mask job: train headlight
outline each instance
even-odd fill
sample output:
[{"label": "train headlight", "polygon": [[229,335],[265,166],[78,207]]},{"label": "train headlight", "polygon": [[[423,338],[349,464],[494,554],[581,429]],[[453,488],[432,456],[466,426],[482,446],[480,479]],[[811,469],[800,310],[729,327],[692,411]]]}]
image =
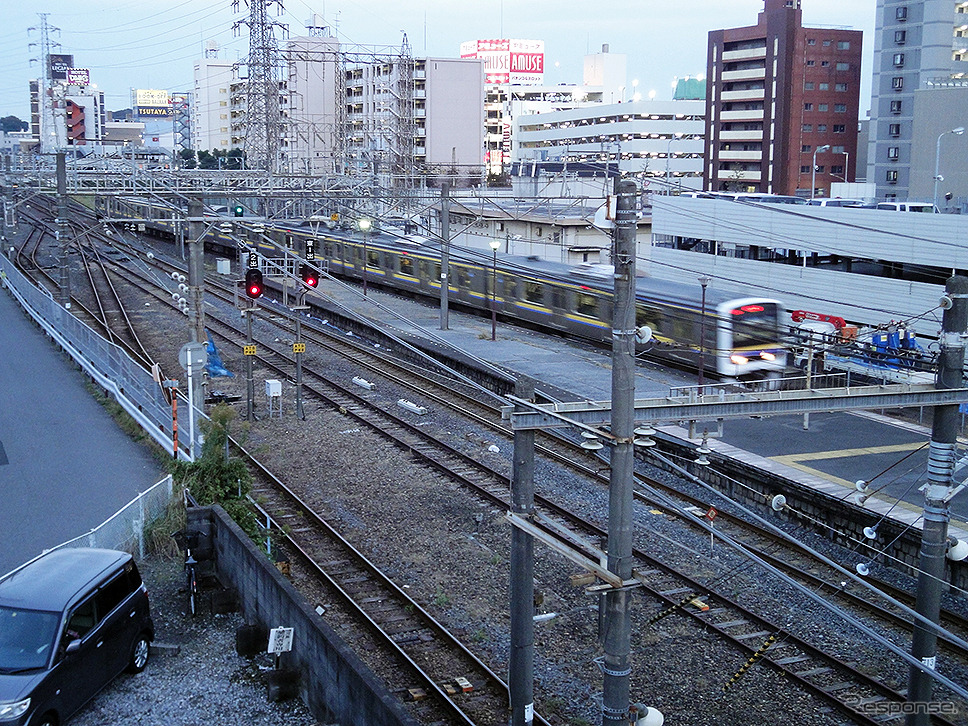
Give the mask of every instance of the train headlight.
[{"label": "train headlight", "polygon": [[776,359],[776,355],[774,353],[766,351],[762,351],[760,354],[761,359],[767,361],[773,361]]},{"label": "train headlight", "polygon": [[739,354],[731,354],[730,360],[733,364],[738,365],[744,365],[750,362],[748,358]]}]

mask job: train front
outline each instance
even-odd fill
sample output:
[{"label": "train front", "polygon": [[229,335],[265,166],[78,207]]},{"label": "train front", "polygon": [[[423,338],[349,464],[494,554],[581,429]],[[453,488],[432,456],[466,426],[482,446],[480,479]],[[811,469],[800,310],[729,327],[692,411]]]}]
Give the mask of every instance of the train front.
[{"label": "train front", "polygon": [[774,378],[782,375],[787,365],[787,350],[785,342],[787,331],[784,306],[779,301],[760,298],[743,298],[725,301],[717,306],[717,369],[720,375],[729,378],[754,378],[765,377]]}]

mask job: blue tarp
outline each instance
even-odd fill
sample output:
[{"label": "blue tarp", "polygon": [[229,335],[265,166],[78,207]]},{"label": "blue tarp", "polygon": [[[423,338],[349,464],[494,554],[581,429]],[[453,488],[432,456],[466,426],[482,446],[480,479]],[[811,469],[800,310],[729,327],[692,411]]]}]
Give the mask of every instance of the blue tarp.
[{"label": "blue tarp", "polygon": [[223,362],[211,337],[211,333],[207,333],[207,345],[208,361],[206,367],[207,371],[211,377],[234,377],[234,373],[225,368]]}]

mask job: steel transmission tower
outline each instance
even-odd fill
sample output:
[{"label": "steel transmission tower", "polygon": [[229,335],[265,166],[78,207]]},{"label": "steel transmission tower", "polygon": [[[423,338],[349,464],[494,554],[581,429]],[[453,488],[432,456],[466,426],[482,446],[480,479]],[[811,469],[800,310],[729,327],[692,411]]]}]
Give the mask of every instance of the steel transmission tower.
[{"label": "steel transmission tower", "polygon": [[32,58],[31,62],[39,63],[41,70],[38,89],[39,123],[39,139],[42,154],[48,154],[63,146],[59,141],[55,118],[53,90],[53,82],[50,57],[53,49],[60,48],[60,43],[51,40],[51,33],[60,33],[60,29],[49,25],[47,21],[49,13],[38,13],[42,23],[38,26],[29,28],[27,32],[39,32],[40,36],[39,42],[29,42],[28,47],[39,46],[39,58]]},{"label": "steel transmission tower", "polygon": [[[286,34],[288,30],[287,26],[269,19],[268,7],[273,4],[277,5],[277,14],[283,13],[283,0],[248,0],[249,14],[247,19],[235,23],[234,28],[237,32],[242,23],[248,26],[250,35],[249,54],[247,62],[245,136],[243,151],[247,168],[276,172],[280,165],[280,140],[283,136],[283,117],[280,111],[280,83],[282,76],[279,69],[278,48],[274,32],[276,27],[281,27]],[[233,0],[233,10],[239,11],[239,0]]]}]

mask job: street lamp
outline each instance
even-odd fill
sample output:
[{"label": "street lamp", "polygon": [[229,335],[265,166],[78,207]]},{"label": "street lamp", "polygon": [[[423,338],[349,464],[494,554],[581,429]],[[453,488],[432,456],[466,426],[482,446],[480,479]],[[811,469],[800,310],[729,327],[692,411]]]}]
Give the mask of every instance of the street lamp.
[{"label": "street lamp", "polygon": [[361,218],[358,223],[359,228],[363,234],[363,260],[362,269],[363,291],[365,297],[367,294],[367,266],[368,256],[367,249],[368,233],[372,225],[371,221],[367,218]]},{"label": "street lamp", "polygon": [[704,363],[705,345],[706,289],[710,281],[708,276],[703,275],[698,278],[702,290],[701,301],[700,349],[699,366],[699,373],[698,377],[699,385],[699,396],[703,395],[704,391]]},{"label": "street lamp", "polygon": [[496,304],[495,300],[496,294],[496,259],[497,251],[500,246],[500,241],[492,239],[489,243],[493,253],[492,278],[490,301],[492,329],[491,332],[491,340],[496,341]]},{"label": "street lamp", "polygon": [[936,159],[934,179],[934,194],[933,203],[937,208],[938,200],[938,186],[940,181],[943,181],[943,177],[939,174],[941,140],[943,136],[949,133],[957,135],[962,135],[965,131],[965,127],[959,127],[943,132],[938,136],[936,148]]},{"label": "street lamp", "polygon": [[823,145],[816,148],[813,153],[812,176],[810,195],[812,201],[815,197],[816,186],[815,182],[816,174],[816,168],[817,164],[816,160],[818,152],[826,151],[830,149],[830,145]]}]

